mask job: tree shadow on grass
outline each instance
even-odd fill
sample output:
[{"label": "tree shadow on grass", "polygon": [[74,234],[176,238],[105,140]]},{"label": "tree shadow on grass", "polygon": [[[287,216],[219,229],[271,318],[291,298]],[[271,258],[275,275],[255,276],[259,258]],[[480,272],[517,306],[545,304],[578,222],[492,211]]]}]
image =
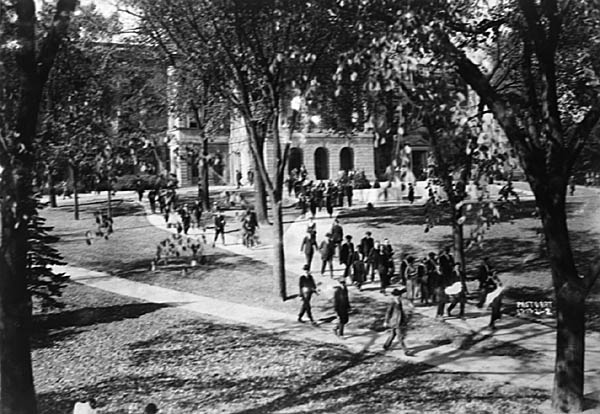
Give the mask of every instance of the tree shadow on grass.
[{"label": "tree shadow on grass", "polygon": [[[136,203],[120,199],[116,199],[111,201],[111,210],[113,218],[127,216],[145,216],[145,211],[143,207]],[[107,213],[108,209],[108,205],[106,200],[102,201],[97,201],[84,203],[79,205],[79,211],[81,215],[88,214],[92,215],[97,212]],[[74,206],[70,205],[58,207],[62,211],[70,213],[74,213]]]},{"label": "tree shadow on grass", "polygon": [[[401,400],[417,411],[425,403],[437,405],[440,401],[451,406],[461,399],[454,390],[431,385],[442,375],[460,376],[464,374],[440,373],[430,374],[431,366],[426,364],[409,364],[393,361],[378,353],[352,353],[342,346],[300,342],[283,338],[279,334],[262,331],[248,327],[190,320],[161,332],[152,338],[131,343],[128,348],[131,367],[135,367],[135,374],[105,375],[101,380],[38,395],[43,414],[66,412],[72,408],[73,402],[91,396],[96,396],[103,407],[103,397],[112,401],[142,401],[153,395],[177,395],[176,405],[180,408],[191,408],[198,412],[227,403],[227,411],[239,414],[285,412],[307,412],[306,403],[311,402],[310,412],[317,413],[341,412],[347,406],[358,405],[364,413],[381,412],[381,406],[392,406]],[[289,364],[302,363],[296,370],[273,369],[269,364],[277,365],[282,361],[269,361],[265,367],[259,359],[266,353],[277,358],[283,352],[294,360]],[[465,400],[496,399],[499,395],[490,393],[489,388],[482,393],[475,389]],[[546,398],[546,394],[524,391],[526,398]],[[459,354],[452,351],[445,356],[450,359],[458,358]],[[363,365],[370,368],[373,374],[363,374]]]},{"label": "tree shadow on grass", "polygon": [[59,342],[79,332],[76,328],[137,318],[145,314],[150,313],[167,306],[166,304],[144,303],[131,303],[131,304],[100,307],[87,307],[79,309],[46,314],[35,315],[33,318],[33,331],[32,340],[33,348],[41,348],[50,347]]},{"label": "tree shadow on grass", "polygon": [[402,206],[376,207],[375,209],[361,208],[342,211],[337,217],[344,223],[359,223],[365,227],[376,229],[391,225],[424,225],[425,221],[425,208],[422,206],[416,206]]}]

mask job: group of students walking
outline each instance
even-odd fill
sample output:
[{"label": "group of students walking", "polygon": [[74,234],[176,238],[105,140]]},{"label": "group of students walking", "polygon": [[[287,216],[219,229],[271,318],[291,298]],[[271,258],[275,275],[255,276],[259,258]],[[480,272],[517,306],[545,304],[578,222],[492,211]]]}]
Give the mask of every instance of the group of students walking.
[{"label": "group of students walking", "polygon": [[[317,243],[317,233],[315,220],[309,219],[305,236],[301,244],[301,252],[305,257],[304,273],[300,278],[300,296],[302,300],[302,307],[298,317],[300,323],[305,315],[314,323],[310,305],[312,295],[319,291],[310,271],[315,253],[319,252],[321,257],[320,275],[324,276],[328,268],[330,277],[334,278],[333,261],[336,256],[342,268],[342,274],[338,279],[333,298],[334,308],[338,317],[338,323],[335,329],[337,335],[343,336],[345,325],[348,321],[350,307],[347,284],[355,285],[360,292],[365,282],[375,282],[375,273],[379,279],[379,291],[385,295],[392,284],[395,288],[391,292],[393,300],[389,307],[385,317],[386,323],[392,330],[384,348],[389,348],[395,337],[399,337],[401,345],[405,349],[404,341],[407,319],[401,298],[412,306],[417,300],[423,305],[433,305],[437,306],[436,317],[452,316],[454,309],[458,307],[458,316],[464,318],[468,292],[466,282],[466,276],[459,262],[455,261],[448,247],[438,254],[431,252],[425,257],[419,260],[412,256],[404,257],[397,269],[394,262],[394,250],[389,240],[385,239],[381,242],[373,239],[371,231],[367,231],[359,243],[355,244],[351,235],[345,235],[339,220],[335,219],[332,226],[321,243]],[[477,278],[479,285],[477,306],[481,308],[486,304],[492,309],[489,327],[495,329],[495,324],[501,315],[502,285],[488,258],[484,258],[478,269]]]}]

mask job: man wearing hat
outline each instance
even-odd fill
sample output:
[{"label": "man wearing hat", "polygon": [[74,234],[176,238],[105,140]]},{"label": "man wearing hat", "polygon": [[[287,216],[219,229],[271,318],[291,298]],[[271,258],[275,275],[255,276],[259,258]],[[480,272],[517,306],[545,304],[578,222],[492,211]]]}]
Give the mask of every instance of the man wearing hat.
[{"label": "man wearing hat", "polygon": [[344,266],[344,270],[343,277],[349,276],[351,269],[352,262],[354,251],[354,245],[352,242],[352,235],[345,235],[346,242],[341,245],[340,252],[340,264]]},{"label": "man wearing hat", "polygon": [[332,242],[333,240],[333,242],[337,249],[341,244],[342,243],[344,234],[342,226],[340,224],[338,219],[334,219],[334,222],[330,231]]},{"label": "man wearing hat", "polygon": [[308,264],[303,266],[304,273],[300,276],[299,281],[299,295],[302,301],[302,306],[299,313],[298,318],[298,322],[303,322],[302,317],[306,314],[313,325],[316,325],[312,315],[310,302],[313,293],[318,293],[315,281],[310,273]]},{"label": "man wearing hat", "polygon": [[308,270],[310,270],[311,265],[314,254],[314,252],[318,247],[314,236],[310,229],[309,229],[301,244],[301,251],[305,256],[305,262],[308,267]]},{"label": "man wearing hat", "polygon": [[374,247],[374,240],[371,235],[371,231],[367,231],[365,237],[362,238],[359,247],[359,252],[362,256],[366,263],[366,274],[369,274],[370,271],[373,271],[372,267],[373,267],[372,263],[367,260],[371,252]]},{"label": "man wearing hat", "polygon": [[335,334],[342,337],[344,333],[344,326],[348,323],[349,319],[349,314],[350,306],[347,287],[344,278],[341,278],[338,280],[339,284],[334,289],[334,309],[338,317],[338,323],[334,331]]},{"label": "man wearing hat", "polygon": [[330,233],[326,233],[326,240],[322,241],[319,247],[319,251],[321,255],[322,264],[321,269],[321,273],[322,277],[328,264],[329,265],[330,273],[331,278],[333,278],[333,259],[335,251],[335,245],[332,240]]},{"label": "man wearing hat", "polygon": [[398,335],[400,343],[405,355],[409,355],[408,349],[405,343],[405,339],[408,322],[408,318],[403,308],[402,299],[402,295],[407,292],[405,286],[392,290],[391,294],[393,298],[387,309],[384,321],[384,328],[391,328],[390,334],[383,346],[384,350],[388,350],[391,346],[394,340]]}]

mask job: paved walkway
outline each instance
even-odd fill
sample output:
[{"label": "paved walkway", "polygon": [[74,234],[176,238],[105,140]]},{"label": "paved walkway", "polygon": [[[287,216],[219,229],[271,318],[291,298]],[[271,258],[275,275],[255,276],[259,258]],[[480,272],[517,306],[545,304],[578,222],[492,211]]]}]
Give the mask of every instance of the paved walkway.
[{"label": "paved walkway", "polygon": [[[474,339],[492,336],[497,340],[537,352],[536,357],[482,354],[468,349],[459,349],[453,344],[436,346],[414,343],[408,338],[407,345],[418,351],[415,356],[407,357],[399,350],[390,350],[387,354],[405,361],[422,362],[433,366],[433,370],[440,369],[463,373],[473,373],[488,379],[551,391],[554,367],[555,331],[553,327],[505,315],[497,324],[499,330],[492,332],[488,330],[489,314],[467,304],[467,319],[447,318],[446,322],[472,334]],[[297,324],[289,314],[261,308],[238,304],[136,282],[85,269],[64,266],[61,270],[71,275],[73,280],[100,289],[156,303],[165,303],[213,317],[256,326],[291,337],[344,345],[354,352],[370,351],[379,353],[387,333],[379,333],[368,330],[355,330],[349,325],[348,336],[342,340],[333,335],[330,324],[315,328],[307,324]],[[600,334],[587,334],[586,342],[585,394],[588,399],[600,400]],[[300,244],[306,230],[306,221],[299,219],[290,225],[285,233],[286,267],[294,271],[301,269],[304,261],[300,251]],[[238,243],[238,235],[228,234],[222,248],[269,264],[274,263],[270,245],[264,245],[250,250]],[[316,221],[319,234],[330,228],[332,219],[319,212]],[[148,221],[157,227],[167,229],[162,216],[149,214]],[[435,307],[416,307],[415,311],[434,318]],[[367,295],[382,298],[376,291],[364,291],[359,293],[352,289],[351,295]],[[334,283],[329,277],[318,279],[323,283],[321,287],[324,291]],[[312,271],[318,271],[314,263]],[[597,412],[597,408],[588,412]]]}]

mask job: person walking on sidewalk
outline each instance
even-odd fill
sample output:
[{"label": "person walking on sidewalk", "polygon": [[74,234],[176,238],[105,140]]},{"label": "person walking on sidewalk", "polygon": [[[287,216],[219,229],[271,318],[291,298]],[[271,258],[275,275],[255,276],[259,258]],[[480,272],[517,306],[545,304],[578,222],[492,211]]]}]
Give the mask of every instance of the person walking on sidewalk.
[{"label": "person walking on sidewalk", "polygon": [[345,190],[347,198],[348,206],[351,207],[352,207],[353,195],[353,185],[350,183],[349,183],[345,186]]},{"label": "person walking on sidewalk", "polygon": [[332,217],[333,211],[333,206],[334,202],[333,201],[332,186],[330,185],[326,193],[325,198],[325,204],[326,210],[330,218]]},{"label": "person walking on sidewalk", "polygon": [[302,242],[300,251],[305,254],[305,264],[310,272],[312,260],[314,255],[314,251],[318,248],[316,241],[311,230],[307,230],[307,233]]},{"label": "person walking on sidewalk", "polygon": [[486,295],[489,293],[486,287],[487,282],[488,278],[492,276],[493,272],[492,267],[489,261],[489,257],[484,257],[478,269],[478,273],[479,291],[477,307],[482,308],[486,298]]},{"label": "person walking on sidewalk", "polygon": [[340,224],[338,219],[334,219],[334,222],[330,231],[332,241],[337,249],[338,249],[342,242],[344,238],[344,234],[342,226]]},{"label": "person walking on sidewalk", "polygon": [[393,258],[394,254],[394,250],[388,238],[385,238],[383,242],[383,252],[388,268],[387,273],[390,280],[394,276],[395,270],[394,260]]},{"label": "person walking on sidewalk", "polygon": [[350,276],[352,263],[354,254],[354,245],[352,242],[352,235],[346,235],[346,242],[341,245],[339,258],[340,264],[344,266],[344,270],[343,275],[344,278]]},{"label": "person walking on sidewalk", "polygon": [[389,262],[385,252],[385,245],[379,244],[377,267],[380,280],[380,293],[386,295],[386,288],[390,285]]},{"label": "person walking on sidewalk", "polygon": [[155,214],[156,210],[156,199],[157,193],[156,195],[156,190],[152,189],[148,192],[148,197],[149,203],[151,210],[152,214]]},{"label": "person walking on sidewalk", "polygon": [[492,273],[486,282],[486,290],[490,293],[488,293],[485,301],[491,308],[490,322],[488,326],[492,329],[496,330],[495,322],[501,318],[501,311],[503,291],[503,287],[501,282],[496,273]]},{"label": "person walking on sidewalk", "polygon": [[365,264],[359,252],[355,251],[353,255],[352,262],[352,276],[353,282],[357,287],[360,292],[362,285],[365,281],[365,274],[366,276],[365,268]]},{"label": "person walking on sidewalk", "polygon": [[318,294],[316,284],[313,277],[310,273],[309,266],[305,265],[303,268],[304,273],[300,276],[299,281],[299,295],[302,302],[302,306],[299,313],[298,318],[298,322],[303,322],[302,317],[306,314],[313,325],[317,325],[313,318],[311,308],[311,304],[310,302],[313,294]]},{"label": "person walking on sidewalk", "polygon": [[401,346],[406,356],[411,354],[405,343],[405,339],[408,325],[408,317],[404,310],[404,307],[402,301],[402,295],[407,292],[405,287],[401,287],[397,289],[394,289],[391,293],[393,297],[392,302],[388,305],[384,321],[384,328],[391,328],[390,333],[383,347],[384,350],[388,350],[391,346],[395,338],[398,337]]},{"label": "person walking on sidewalk", "polygon": [[380,252],[380,245],[379,241],[374,241],[374,245],[366,259],[367,264],[366,267],[366,273],[365,278],[370,275],[370,281],[374,283],[375,272],[376,268],[378,271],[379,264],[382,259]]},{"label": "person walking on sidewalk", "polygon": [[348,292],[346,284],[344,279],[340,277],[339,284],[334,289],[334,309],[336,313],[338,318],[338,322],[336,328],[334,328],[334,333],[338,336],[343,337],[344,333],[344,327],[349,321],[349,312],[351,308],[349,300]]},{"label": "person walking on sidewalk", "polygon": [[322,264],[321,269],[321,275],[323,276],[327,265],[329,265],[330,273],[331,278],[333,278],[333,260],[335,249],[335,245],[332,240],[330,233],[326,233],[326,239],[322,241],[319,247],[319,251],[321,255]]},{"label": "person walking on sidewalk", "polygon": [[[464,318],[466,299],[467,290],[465,285],[460,262],[455,262],[452,277],[452,286],[447,289],[454,287],[456,292],[449,295],[451,299],[450,304],[447,309],[447,314],[450,318],[452,310],[459,304],[460,306],[459,317]],[[456,289],[456,284],[458,286]]]},{"label": "person walking on sidewalk", "polygon": [[404,274],[403,279],[406,280],[406,286],[408,293],[408,298],[412,303],[417,297],[417,275],[418,277],[417,268],[415,265],[415,259],[413,256],[409,256],[406,260],[407,260],[407,265]]},{"label": "person walking on sidewalk", "polygon": [[316,243],[317,232],[316,223],[313,219],[314,218],[309,218],[309,220],[307,224],[307,232],[309,232],[310,233],[312,238],[315,242]]},{"label": "person walking on sidewalk", "polygon": [[225,226],[226,222],[224,216],[220,210],[218,210],[217,213],[214,218],[215,232],[215,234],[212,246],[215,247],[215,244],[220,234],[222,241],[223,245],[225,245],[225,241],[224,237],[225,231]]},{"label": "person walking on sidewalk", "polygon": [[412,183],[409,183],[408,188],[408,200],[410,204],[413,204],[415,199],[415,194],[414,187]]},{"label": "person walking on sidewalk", "polygon": [[371,251],[374,247],[374,240],[372,237],[372,233],[368,230],[365,235],[366,236],[361,239],[359,246],[359,252],[366,261]]}]

